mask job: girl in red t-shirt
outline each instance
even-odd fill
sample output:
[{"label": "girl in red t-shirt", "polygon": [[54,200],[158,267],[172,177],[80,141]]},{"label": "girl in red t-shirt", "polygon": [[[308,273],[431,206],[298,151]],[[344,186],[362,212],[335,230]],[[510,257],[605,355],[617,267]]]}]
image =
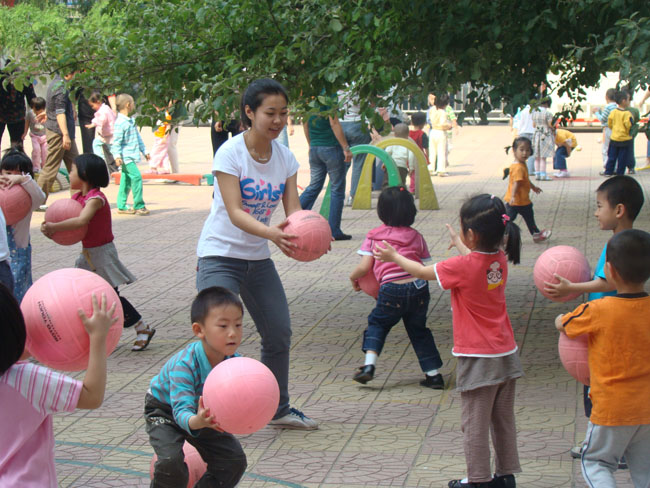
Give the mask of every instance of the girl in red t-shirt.
[{"label": "girl in red t-shirt", "polygon": [[[518,457],[514,411],[515,380],[523,374],[511,324],[506,310],[505,289],[508,274],[507,260],[517,264],[520,256],[521,240],[519,227],[510,221],[503,202],[493,195],[482,194],[471,198],[464,203],[460,211],[461,231],[458,236],[448,224],[452,245],[457,247],[461,254],[428,267],[398,254],[394,248],[384,241],[385,248],[375,247],[374,256],[382,262],[394,262],[415,278],[437,280],[442,289],[451,290],[454,345],[452,354],[457,357],[457,389],[461,392],[462,410],[461,417],[468,478],[449,481],[448,487],[453,488],[498,486],[515,486],[514,474],[521,471]],[[489,442],[491,430],[496,456],[496,475],[491,473]]]},{"label": "girl in red t-shirt", "polygon": [[75,267],[95,272],[111,284],[118,293],[124,312],[124,328],[134,326],[137,336],[132,351],[143,351],[148,345],[156,331],[144,323],[140,314],[127,299],[119,295],[118,289],[120,285],[134,282],[135,278],[119,259],[113,240],[110,206],[106,196],[100,191],[100,187],[106,187],[110,181],[106,164],[102,158],[93,154],[84,154],[77,157],[71,168],[69,176],[71,189],[81,190],[71,197],[83,205],[80,216],[55,223],[43,222],[41,230],[45,236],[50,238],[55,232],[78,229],[87,225],[88,229],[86,235],[82,241],[82,254],[76,259]]}]

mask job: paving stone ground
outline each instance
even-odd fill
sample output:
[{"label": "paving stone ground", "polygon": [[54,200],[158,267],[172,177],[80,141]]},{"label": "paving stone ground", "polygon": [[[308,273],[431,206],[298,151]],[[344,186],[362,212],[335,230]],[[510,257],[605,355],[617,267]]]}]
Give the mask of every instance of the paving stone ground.
[{"label": "paving stone ground", "polygon": [[[240,488],[292,487],[297,488],[440,487],[465,473],[460,424],[460,396],[454,391],[456,362],[450,351],[452,346],[450,296],[430,283],[432,297],[428,319],[444,361],[443,372],[448,387],[443,391],[424,390],[418,383],[422,375],[403,328],[395,327],[378,362],[376,379],[364,387],[351,380],[354,369],[362,364],[361,338],[373,300],[352,290],[347,277],[359,258],[356,253],[367,230],[379,224],[374,210],[344,209],[342,229],[354,236],[351,241],[333,243],[331,252],[313,263],[297,263],[270,246],[285,287],[292,316],[293,336],[290,381],[292,404],[320,422],[320,429],[309,433],[268,428],[241,438],[250,463]],[[150,380],[170,356],[192,340],[188,308],[195,293],[196,243],[211,202],[212,187],[146,182],[143,194],[152,215],[145,217],[113,215],[113,231],[121,259],[139,280],[122,291],[158,331],[148,350],[138,353],[130,352],[134,332],[125,331],[117,349],[109,359],[107,394],[102,408],[55,417],[57,471],[61,487],[148,487],[151,450],[144,429],[142,415],[144,393]],[[526,376],[518,382],[516,406],[519,449],[523,471],[517,478],[520,487],[543,488],[584,486],[578,461],[572,460],[568,450],[583,438],[586,426],[580,385],[565,372],[558,359],[553,317],[576,306],[580,302],[554,303],[541,296],[532,282],[534,260],[548,247],[563,244],[577,246],[593,265],[610,234],[599,230],[594,216],[596,188],[602,182],[600,148],[596,133],[578,133],[578,139],[583,149],[568,160],[572,178],[541,183],[544,193],[533,198],[538,226],[554,230],[548,244],[534,244],[525,230],[522,263],[511,267],[507,291],[508,305]],[[503,197],[507,183],[501,180],[502,168],[512,161],[502,150],[513,138],[505,126],[465,127],[452,143],[450,178],[433,178],[441,210],[418,212],[415,227],[426,237],[434,261],[451,256],[444,222],[458,227],[458,210],[465,197],[482,191]],[[80,246],[61,247],[44,238],[38,230],[44,214],[34,214],[32,238],[35,279],[57,268],[72,267]],[[179,150],[183,172],[209,173],[211,163],[209,129],[185,127],[180,132]],[[304,188],[309,182],[308,150],[301,130],[296,130],[290,144],[301,164],[298,183]],[[247,317],[241,353],[259,359],[259,337]],[[639,228],[650,229],[650,206],[646,204],[636,222]],[[636,150],[640,167],[645,159],[645,138],[638,137]],[[648,195],[650,172],[642,172],[636,177]],[[626,471],[617,473],[618,486],[632,486]],[[105,192],[114,207],[118,187],[111,185]],[[142,133],[149,148],[153,138],[147,128]],[[51,195],[51,201],[69,196],[63,192]],[[284,218],[278,210],[273,222]]]}]

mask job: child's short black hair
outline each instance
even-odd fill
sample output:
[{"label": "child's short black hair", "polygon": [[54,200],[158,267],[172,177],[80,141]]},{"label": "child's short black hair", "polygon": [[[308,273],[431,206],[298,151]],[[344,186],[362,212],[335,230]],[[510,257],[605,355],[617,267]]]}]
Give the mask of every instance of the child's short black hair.
[{"label": "child's short black hair", "polygon": [[7,287],[0,283],[0,317],[2,317],[2,325],[0,328],[0,375],[4,374],[12,365],[16,363],[24,351],[26,339],[26,331],[24,319],[19,304]]},{"label": "child's short black hair", "polygon": [[627,100],[629,95],[626,91],[622,90],[617,90],[619,91],[616,91],[614,96],[614,100],[617,104],[621,104],[623,101]]},{"label": "child's short black hair", "polygon": [[616,93],[616,89],[612,88],[611,88],[606,91],[606,99],[610,100],[614,100],[615,95]]},{"label": "child's short black hair", "polygon": [[426,114],[423,112],[417,112],[412,114],[411,118],[411,122],[413,126],[424,126],[426,123]]},{"label": "child's short black hair", "polygon": [[624,282],[635,284],[644,284],[650,277],[650,233],[636,229],[627,229],[616,234],[608,241],[606,252],[606,259],[616,270]]},{"label": "child's short black hair", "polygon": [[638,182],[632,177],[624,175],[617,175],[605,180],[596,190],[597,193],[603,193],[611,208],[613,208],[620,204],[624,205],[627,213],[632,222],[636,219],[644,202],[644,198],[642,189]]},{"label": "child's short black hair", "polygon": [[552,102],[552,100],[550,96],[545,96],[540,100],[539,105],[542,106],[549,108],[551,106]]},{"label": "child's short black hair", "polygon": [[413,196],[403,185],[385,188],[379,196],[377,207],[377,212],[380,219],[385,225],[393,227],[410,227],[414,222],[417,211]]},{"label": "child's short black hair", "polygon": [[215,286],[204,289],[198,293],[191,306],[191,319],[192,323],[198,323],[203,324],[205,319],[213,308],[231,305],[237,306],[241,309],[243,317],[244,311],[243,304],[237,295],[226,288]]},{"label": "child's short black hair", "polygon": [[89,183],[93,188],[109,186],[109,178],[108,169],[104,160],[100,157],[94,154],[82,154],[77,157],[74,162],[77,168],[77,172],[81,180]]},{"label": "child's short black hair", "polygon": [[533,149],[532,142],[529,138],[521,136],[517,136],[513,141],[512,145],[510,146],[506,146],[505,149],[506,154],[508,154],[510,149],[512,148],[513,152],[516,151],[517,147],[522,144],[526,144],[530,147],[530,153],[531,157],[534,154]]},{"label": "child's short black hair", "polygon": [[33,98],[32,98],[30,102],[30,107],[34,110],[42,110],[46,108],[46,100],[43,98],[38,96]]},{"label": "child's short black hair", "polygon": [[33,166],[31,159],[19,148],[11,148],[6,150],[0,162],[0,170],[3,169],[10,171],[19,171],[24,174],[28,174],[34,179]]},{"label": "child's short black hair", "polygon": [[437,95],[434,102],[435,107],[439,109],[442,109],[449,105],[450,99],[449,95],[445,93],[446,94]]},{"label": "child's short black hair", "polygon": [[103,98],[102,94],[98,91],[92,91],[90,95],[87,100],[90,102],[97,103],[101,103],[103,102]]},{"label": "child's short black hair", "polygon": [[510,220],[506,213],[506,207],[500,198],[487,194],[478,194],[465,201],[460,210],[461,231],[465,232],[472,230],[477,237],[477,250],[485,252],[493,252],[498,250],[504,242],[504,238],[507,234],[505,242],[505,252],[510,260],[514,265],[520,262],[521,243],[520,228]]}]

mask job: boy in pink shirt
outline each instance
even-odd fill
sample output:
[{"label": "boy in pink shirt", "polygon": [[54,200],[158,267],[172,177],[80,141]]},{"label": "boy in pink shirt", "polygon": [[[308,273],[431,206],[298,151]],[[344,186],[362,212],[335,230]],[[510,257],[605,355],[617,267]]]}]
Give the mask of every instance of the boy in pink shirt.
[{"label": "boy in pink shirt", "polygon": [[106,383],[106,339],[109,328],[118,319],[113,317],[116,306],[114,302],[107,310],[106,297],[102,296],[100,305],[93,294],[93,314],[90,319],[80,310],[79,315],[90,338],[90,345],[88,366],[83,382],[74,379],[40,365],[24,361],[30,355],[25,349],[26,332],[24,320],[18,304],[12,294],[4,285],[0,285],[0,314],[3,318],[3,325],[0,329],[0,396],[2,408],[0,419],[0,430],[3,440],[0,446],[0,487],[40,488],[58,488],[55,468],[52,414],[56,412],[71,412],[77,408],[94,409],[102,405]]}]

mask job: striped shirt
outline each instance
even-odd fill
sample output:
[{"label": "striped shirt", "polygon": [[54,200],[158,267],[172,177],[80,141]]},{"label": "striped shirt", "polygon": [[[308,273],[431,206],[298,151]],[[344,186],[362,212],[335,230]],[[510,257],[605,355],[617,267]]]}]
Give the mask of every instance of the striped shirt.
[{"label": "striped shirt", "polygon": [[613,103],[608,103],[597,115],[597,117],[600,121],[603,127],[607,127],[608,125],[608,118],[611,111],[617,107],[617,104],[612,102]]},{"label": "striped shirt", "polygon": [[0,486],[52,488],[58,487],[55,469],[54,454],[54,435],[51,415],[56,412],[71,412],[75,410],[83,386],[82,382],[39,365],[20,360],[0,377],[0,430],[3,440],[0,446]]},{"label": "striped shirt", "polygon": [[189,419],[197,413],[199,398],[202,394],[204,384],[212,368],[203,348],[202,342],[198,341],[192,343],[169,359],[162,368],[159,374],[152,379],[150,385],[150,392],[157,400],[170,406],[175,420],[178,425],[192,435],[197,434],[189,429]]}]

